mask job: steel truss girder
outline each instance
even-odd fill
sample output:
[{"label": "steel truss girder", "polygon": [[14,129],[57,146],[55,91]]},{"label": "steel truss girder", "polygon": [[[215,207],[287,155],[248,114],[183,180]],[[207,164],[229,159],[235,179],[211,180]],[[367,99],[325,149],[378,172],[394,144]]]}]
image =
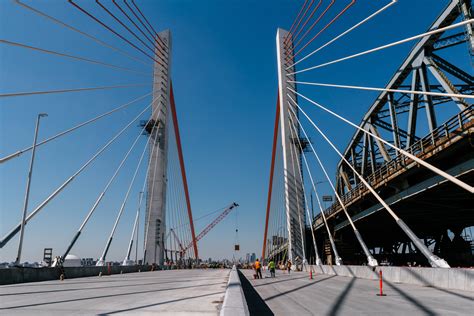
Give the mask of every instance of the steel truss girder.
[{"label": "steel truss girder", "polygon": [[[434,91],[446,93],[469,93],[474,91],[473,76],[432,52],[442,50],[439,43],[448,37],[442,38],[445,33],[438,33],[424,38],[417,43],[387,85],[385,89],[399,89],[404,86],[407,79],[412,78],[410,89],[421,91]],[[455,102],[461,111],[470,105],[463,99],[425,96],[403,93],[395,94],[384,91],[378,96],[361,121],[360,127],[373,132],[372,128],[379,127],[392,133],[391,142],[407,148],[419,140],[421,135],[416,135],[417,122],[420,118],[418,111],[424,107],[430,131],[434,130],[437,126],[435,105],[451,101]],[[393,150],[388,151],[360,130],[357,130],[343,154],[356,168],[360,168],[362,174],[368,175],[368,167],[372,167],[371,173],[384,164],[379,158],[385,161],[389,158],[393,159],[398,154]],[[459,18],[469,19],[472,15],[472,9],[469,0],[451,0],[445,9],[428,29],[433,30],[452,24]],[[350,187],[345,184],[356,182],[351,172],[344,175],[338,174],[338,190],[341,194]],[[409,112],[406,131],[399,126],[407,120],[398,117],[405,112]],[[469,43],[473,43],[472,34],[469,30],[473,27],[469,26],[464,30]],[[459,80],[464,84],[455,84],[451,82],[446,74]],[[342,159],[338,165],[338,172],[346,170]],[[428,73],[434,77],[436,82],[429,82]],[[363,148],[358,153],[356,148]],[[350,178],[344,180],[345,175]]]}]

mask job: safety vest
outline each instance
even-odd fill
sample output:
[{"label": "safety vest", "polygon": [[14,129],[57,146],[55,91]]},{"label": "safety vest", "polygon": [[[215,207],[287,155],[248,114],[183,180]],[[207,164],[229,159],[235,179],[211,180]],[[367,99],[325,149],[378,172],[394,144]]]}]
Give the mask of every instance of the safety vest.
[{"label": "safety vest", "polygon": [[274,269],[275,267],[275,263],[272,261],[270,261],[268,265],[268,266],[270,269]]},{"label": "safety vest", "polygon": [[255,263],[255,268],[258,269],[261,267],[260,263],[261,262],[257,261]]}]

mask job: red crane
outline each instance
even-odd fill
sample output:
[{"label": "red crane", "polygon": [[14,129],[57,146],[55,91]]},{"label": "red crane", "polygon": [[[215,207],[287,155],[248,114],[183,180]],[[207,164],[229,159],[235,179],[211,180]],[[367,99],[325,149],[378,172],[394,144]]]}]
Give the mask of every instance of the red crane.
[{"label": "red crane", "polygon": [[200,239],[201,239],[214,227],[221,221],[235,208],[239,206],[237,203],[234,202],[229,206],[215,219],[207,226],[205,227],[201,233],[197,236],[196,236],[195,240],[190,242],[182,251],[185,252],[192,247],[195,242],[197,243]]}]

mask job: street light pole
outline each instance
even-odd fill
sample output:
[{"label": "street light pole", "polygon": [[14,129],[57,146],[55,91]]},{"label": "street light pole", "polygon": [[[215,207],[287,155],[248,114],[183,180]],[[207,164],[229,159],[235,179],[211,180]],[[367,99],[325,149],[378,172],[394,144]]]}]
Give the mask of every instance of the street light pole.
[{"label": "street light pole", "polygon": [[[135,262],[138,266],[138,248],[139,230],[139,223],[140,219],[139,218],[137,223],[136,238],[136,243],[135,248],[136,252],[135,257]],[[139,197],[138,214],[138,219],[140,215],[140,211],[142,198],[143,191],[140,191],[139,193]]]},{"label": "street light pole", "polygon": [[40,113],[37,117],[34,135],[34,139],[32,148],[32,152],[29,169],[25,195],[24,202],[23,210],[22,219],[20,230],[20,235],[18,251],[16,260],[14,265],[18,265],[20,264],[22,248],[24,235],[24,231],[26,222],[26,215],[28,204],[30,188],[31,181],[35,155],[36,146],[39,127],[40,119],[41,117],[45,117],[48,115],[45,113]]}]

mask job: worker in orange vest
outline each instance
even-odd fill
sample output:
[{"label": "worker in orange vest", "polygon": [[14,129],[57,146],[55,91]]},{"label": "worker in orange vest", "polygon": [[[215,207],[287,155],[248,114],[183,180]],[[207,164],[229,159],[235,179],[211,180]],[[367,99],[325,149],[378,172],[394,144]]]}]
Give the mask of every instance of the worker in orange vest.
[{"label": "worker in orange vest", "polygon": [[261,262],[260,264],[259,259],[256,259],[255,263],[254,265],[257,277],[258,280],[258,278],[262,279],[263,277],[262,278],[261,267]]}]

